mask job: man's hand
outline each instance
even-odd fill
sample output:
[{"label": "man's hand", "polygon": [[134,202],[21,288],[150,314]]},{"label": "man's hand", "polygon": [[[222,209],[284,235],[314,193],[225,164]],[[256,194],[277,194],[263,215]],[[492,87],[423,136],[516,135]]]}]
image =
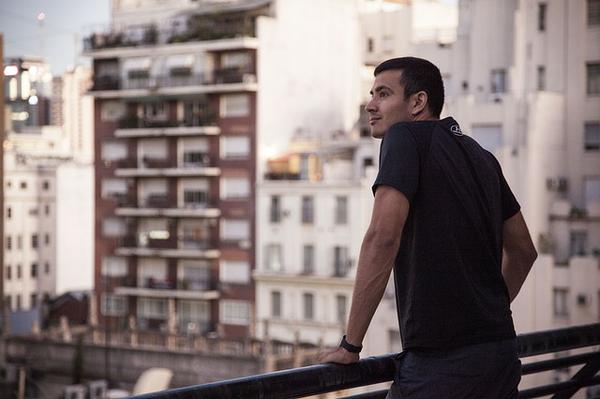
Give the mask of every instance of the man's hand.
[{"label": "man's hand", "polygon": [[333,350],[322,353],[319,357],[319,363],[326,363],[349,364],[358,362],[360,358],[358,353],[354,353],[350,352],[345,349],[340,347]]}]

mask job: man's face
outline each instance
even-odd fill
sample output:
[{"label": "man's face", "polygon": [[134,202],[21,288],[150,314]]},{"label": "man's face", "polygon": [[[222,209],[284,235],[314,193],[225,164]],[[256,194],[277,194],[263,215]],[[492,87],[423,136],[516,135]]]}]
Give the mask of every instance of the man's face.
[{"label": "man's face", "polygon": [[413,120],[409,105],[409,99],[405,100],[404,91],[404,87],[400,83],[402,70],[386,70],[377,75],[370,93],[372,97],[365,108],[369,115],[369,124],[373,138],[382,138],[387,130],[395,123]]}]

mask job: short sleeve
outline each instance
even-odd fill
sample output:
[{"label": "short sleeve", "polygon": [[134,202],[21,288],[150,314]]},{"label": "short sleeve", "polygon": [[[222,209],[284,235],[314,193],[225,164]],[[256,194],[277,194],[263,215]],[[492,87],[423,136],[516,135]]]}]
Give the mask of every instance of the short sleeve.
[{"label": "short sleeve", "polygon": [[502,212],[503,220],[506,220],[513,216],[520,210],[520,206],[503,175],[503,174],[500,168],[499,172],[501,189],[502,205]]},{"label": "short sleeve", "polygon": [[502,169],[500,164],[496,158],[491,152],[487,152],[493,161],[497,171],[499,177],[500,189],[502,205],[502,214],[503,220],[506,220],[513,216],[520,211],[521,207],[512,191],[509,186],[503,174]]},{"label": "short sleeve", "polygon": [[381,143],[379,163],[379,172],[372,187],[373,195],[379,186],[384,185],[389,186],[403,193],[411,203],[418,189],[419,173],[419,156],[417,144],[410,130],[403,126],[398,125],[392,127],[385,135]]}]

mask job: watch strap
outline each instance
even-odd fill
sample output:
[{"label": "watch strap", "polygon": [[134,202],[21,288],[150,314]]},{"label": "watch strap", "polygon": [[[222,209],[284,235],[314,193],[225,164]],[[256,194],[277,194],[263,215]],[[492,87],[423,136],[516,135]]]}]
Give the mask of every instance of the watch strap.
[{"label": "watch strap", "polygon": [[354,353],[360,353],[363,347],[362,345],[360,346],[356,346],[352,344],[349,343],[346,339],[346,335],[344,335],[340,343],[340,347],[345,349],[349,352]]}]

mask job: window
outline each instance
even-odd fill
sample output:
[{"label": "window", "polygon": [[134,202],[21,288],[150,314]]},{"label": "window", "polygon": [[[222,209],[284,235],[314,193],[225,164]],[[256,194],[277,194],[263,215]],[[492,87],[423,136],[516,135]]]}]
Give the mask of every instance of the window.
[{"label": "window", "polygon": [[235,300],[222,300],[220,304],[221,322],[225,324],[244,325],[248,325],[250,322],[250,305],[247,301]]},{"label": "window", "polygon": [[568,289],[564,288],[555,288],[553,292],[553,308],[554,316],[561,317],[565,317],[569,315],[568,308]]},{"label": "window", "polygon": [[202,151],[187,151],[183,153],[183,167],[206,167],[210,165],[210,157],[206,152]]},{"label": "window", "polygon": [[280,196],[276,195],[272,195],[270,198],[270,222],[273,223],[277,223],[281,222],[281,218],[282,214],[281,209],[281,200]]},{"label": "window", "polygon": [[547,4],[545,3],[538,3],[538,31],[543,33],[546,29],[546,22],[547,8]]},{"label": "window", "polygon": [[229,94],[227,95],[222,95],[220,102],[220,117],[247,117],[250,113],[250,99],[248,95],[244,94]]},{"label": "window", "polygon": [[314,318],[314,295],[311,293],[304,293],[303,296],[303,315],[305,320],[313,320]]},{"label": "window", "polygon": [[600,0],[587,0],[587,18],[588,26],[593,26],[600,25]]},{"label": "window", "polygon": [[336,196],[335,215],[335,224],[340,225],[347,224],[348,202],[348,198],[345,196]]},{"label": "window", "polygon": [[125,142],[105,141],[101,143],[101,159],[104,161],[114,161],[121,160],[126,158],[128,154],[127,150],[127,146]]},{"label": "window", "polygon": [[600,122],[585,122],[584,127],[584,149],[587,151],[600,151]]},{"label": "window", "polygon": [[33,308],[37,307],[38,303],[38,295],[34,293],[32,293],[30,297],[30,307]]},{"label": "window", "polygon": [[500,149],[503,145],[502,125],[473,125],[471,133],[472,137],[485,149],[493,153]]},{"label": "window", "polygon": [[47,261],[44,265],[44,270],[45,274],[49,274],[50,272],[50,265]]},{"label": "window", "polygon": [[600,177],[596,176],[597,177],[584,177],[584,203],[586,207],[588,207],[593,204],[597,204],[600,203]]},{"label": "window", "polygon": [[102,122],[114,122],[118,121],[125,115],[126,111],[126,104],[122,102],[118,101],[102,101],[100,104],[100,118]]},{"label": "window", "polygon": [[[126,314],[127,310],[127,297],[119,296],[111,294],[103,294],[101,301],[101,311],[103,315],[110,316],[122,316]],[[139,303],[143,302],[145,298],[140,298]]]},{"label": "window", "polygon": [[596,95],[600,94],[600,62],[596,62],[592,63],[587,63],[586,67],[587,95]]},{"label": "window", "polygon": [[101,184],[101,197],[105,199],[113,198],[117,198],[120,196],[127,196],[128,186],[126,179],[102,179]]},{"label": "window", "polygon": [[314,246],[312,245],[304,245],[303,248],[303,273],[306,274],[310,274],[314,273],[314,257],[315,253]]},{"label": "window", "polygon": [[17,279],[21,279],[22,277],[22,267],[19,263],[17,266]]},{"label": "window", "polygon": [[166,319],[168,316],[168,308],[166,299],[150,298],[138,298],[138,307],[137,311],[140,318],[162,319]]},{"label": "window", "polygon": [[38,264],[36,263],[32,263],[31,266],[31,277],[33,278],[37,278],[38,274]]},{"label": "window", "polygon": [[570,234],[570,256],[586,256],[587,233],[584,231],[572,231]]},{"label": "window", "polygon": [[244,199],[249,197],[250,193],[250,182],[248,178],[244,177],[227,177],[221,179],[221,199]]},{"label": "window", "polygon": [[210,318],[210,304],[206,301],[178,300],[178,315],[180,327],[180,330],[184,332],[203,332],[207,329]]},{"label": "window", "polygon": [[196,206],[202,206],[208,204],[208,192],[204,191],[200,191],[184,190],[184,205],[193,207]]},{"label": "window", "polygon": [[12,238],[9,234],[7,237],[6,235],[6,248],[7,250],[11,250],[12,248]]},{"label": "window", "polygon": [[11,267],[10,265],[6,265],[6,279],[9,280],[12,278],[12,272]]},{"label": "window", "polygon": [[47,180],[43,181],[42,185],[42,189],[46,191],[49,190],[50,185],[49,181],[45,181]]},{"label": "window", "polygon": [[122,219],[116,218],[107,218],[102,221],[102,230],[103,236],[108,237],[117,237],[125,235],[126,231],[126,227],[125,223]]},{"label": "window", "polygon": [[269,271],[282,271],[283,269],[282,248],[281,244],[267,244],[265,247],[265,269]]},{"label": "window", "polygon": [[7,207],[6,215],[7,219],[11,219],[12,215],[12,209],[11,207]]},{"label": "window", "polygon": [[374,39],[370,37],[368,38],[367,39],[367,51],[368,53],[372,53],[374,50]]},{"label": "window", "polygon": [[334,249],[334,277],[346,277],[350,269],[351,263],[348,257],[348,247],[336,246]]},{"label": "window", "polygon": [[346,322],[347,304],[347,297],[344,295],[336,295],[336,321],[341,324],[343,324]]},{"label": "window", "polygon": [[23,241],[23,240],[21,235],[18,235],[17,238],[17,249],[21,250],[22,249]]},{"label": "window", "polygon": [[250,235],[249,222],[245,220],[223,219],[221,223],[221,238],[224,240],[248,240]]},{"label": "window", "polygon": [[305,224],[312,224],[314,221],[314,198],[311,196],[303,196],[302,199],[302,223]]},{"label": "window", "polygon": [[541,65],[538,65],[537,70],[537,90],[542,91],[546,89],[546,70],[545,66]]},{"label": "window", "polygon": [[45,215],[49,215],[50,211],[50,207],[47,203],[44,207],[44,213]]},{"label": "window", "polygon": [[45,233],[44,238],[45,245],[49,245],[50,243],[50,237],[48,233]]},{"label": "window", "polygon": [[271,313],[272,317],[276,318],[280,318],[282,313],[281,310],[282,306],[281,299],[281,292],[277,291],[272,291],[271,294]]},{"label": "window", "polygon": [[9,307],[7,308],[11,310],[12,310],[12,297],[10,295],[6,295],[8,296],[5,296],[5,306]]},{"label": "window", "polygon": [[16,309],[17,311],[21,310],[22,306],[21,299],[21,295],[16,295]]},{"label": "window", "polygon": [[221,158],[225,159],[236,158],[247,158],[250,153],[250,141],[248,137],[242,136],[232,136],[228,137],[221,137]]},{"label": "window", "polygon": [[101,272],[102,276],[113,277],[122,277],[127,276],[128,272],[128,267],[126,258],[113,256],[107,256],[102,258],[102,263]]},{"label": "window", "polygon": [[250,280],[250,268],[248,262],[244,261],[222,260],[220,266],[220,281],[228,283],[234,283],[247,284]]},{"label": "window", "polygon": [[491,84],[490,89],[491,93],[506,93],[506,69],[493,69],[491,72]]}]

